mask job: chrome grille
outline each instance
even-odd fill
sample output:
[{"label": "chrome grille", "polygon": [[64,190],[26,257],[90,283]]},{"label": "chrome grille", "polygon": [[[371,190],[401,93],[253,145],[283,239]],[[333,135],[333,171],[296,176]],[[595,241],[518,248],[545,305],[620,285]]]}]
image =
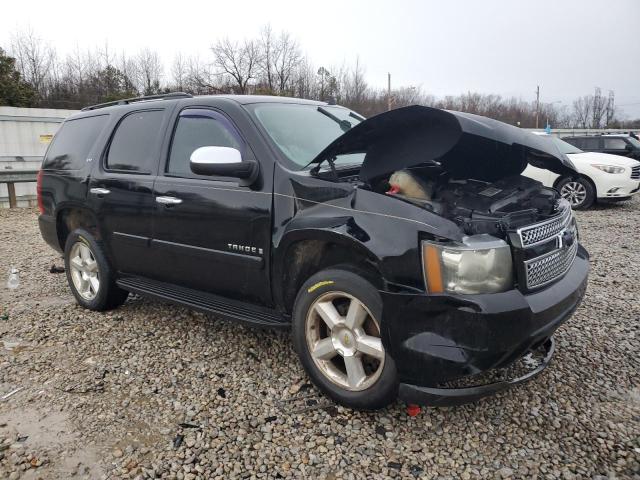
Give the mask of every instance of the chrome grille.
[{"label": "chrome grille", "polygon": [[526,280],[527,288],[530,289],[540,287],[549,283],[566,273],[571,266],[576,255],[578,247],[578,241],[576,238],[571,245],[567,247],[555,250],[545,255],[525,262]]},{"label": "chrome grille", "polygon": [[631,179],[636,179],[636,180],[640,179],[640,165],[638,165],[631,168]]},{"label": "chrome grille", "polygon": [[559,216],[541,223],[521,228],[517,231],[522,247],[527,248],[542,243],[559,234],[571,222],[571,209],[568,203],[561,205],[561,213]]}]

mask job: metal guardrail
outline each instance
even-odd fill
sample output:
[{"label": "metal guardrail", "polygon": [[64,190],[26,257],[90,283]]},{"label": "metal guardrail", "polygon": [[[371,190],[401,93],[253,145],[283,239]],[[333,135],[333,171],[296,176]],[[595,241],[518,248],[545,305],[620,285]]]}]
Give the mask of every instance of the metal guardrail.
[{"label": "metal guardrail", "polygon": [[15,190],[15,183],[37,182],[37,178],[38,170],[0,170],[0,183],[6,183],[7,185],[9,201],[9,207],[14,209],[17,205],[17,200]]}]

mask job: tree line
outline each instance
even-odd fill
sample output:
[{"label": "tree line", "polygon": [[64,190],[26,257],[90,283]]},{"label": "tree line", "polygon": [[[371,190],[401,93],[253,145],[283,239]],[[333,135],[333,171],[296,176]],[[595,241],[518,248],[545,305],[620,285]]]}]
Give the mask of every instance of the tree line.
[{"label": "tree line", "polygon": [[61,57],[55,48],[31,31],[14,34],[7,49],[0,48],[0,105],[28,106],[48,108],[78,109],[88,105],[131,97],[181,91],[196,95],[224,93],[278,95],[337,102],[368,117],[393,108],[416,104],[474,113],[524,127],[543,127],[548,123],[555,128],[586,128],[619,127],[612,96],[605,99],[597,88],[593,95],[585,95],[575,99],[571,105],[532,102],[513,97],[472,92],[439,98],[424,92],[420,86],[403,86],[389,90],[373,87],[367,83],[365,68],[358,59],[351,65],[317,66],[304,54],[298,41],[287,31],[276,32],[266,24],[255,37],[239,41],[224,37],[212,44],[207,58],[177,54],[168,70],[158,52],[147,48],[134,54],[109,50],[108,44],[91,50],[82,50],[78,47],[71,53]]}]

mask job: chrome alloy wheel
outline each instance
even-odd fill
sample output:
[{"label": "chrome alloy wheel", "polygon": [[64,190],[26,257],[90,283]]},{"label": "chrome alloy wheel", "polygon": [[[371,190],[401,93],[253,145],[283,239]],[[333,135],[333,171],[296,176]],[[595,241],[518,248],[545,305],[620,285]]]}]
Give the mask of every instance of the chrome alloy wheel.
[{"label": "chrome alloy wheel", "polygon": [[574,181],[570,181],[563,185],[560,192],[562,197],[569,201],[573,207],[581,205],[585,200],[587,195],[587,191],[585,187],[582,183]]},{"label": "chrome alloy wheel", "polygon": [[86,300],[92,301],[96,296],[100,287],[100,278],[98,265],[92,252],[88,246],[79,240],[71,247],[69,264],[71,272],[70,273],[76,291]]},{"label": "chrome alloy wheel", "polygon": [[385,353],[380,336],[380,326],[366,306],[356,298],[344,292],[332,291],[324,294],[316,299],[309,309],[306,320],[306,340],[308,349],[315,364],[326,378],[341,388],[351,391],[359,391],[367,389],[377,381],[384,367]]}]

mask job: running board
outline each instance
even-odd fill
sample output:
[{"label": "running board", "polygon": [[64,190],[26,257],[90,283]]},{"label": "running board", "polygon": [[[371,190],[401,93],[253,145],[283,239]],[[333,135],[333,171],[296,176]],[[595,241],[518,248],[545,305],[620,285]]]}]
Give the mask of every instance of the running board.
[{"label": "running board", "polygon": [[115,282],[119,287],[130,292],[152,297],[189,307],[197,310],[222,316],[227,318],[256,326],[274,328],[290,327],[290,318],[275,310],[250,304],[209,293],[149,279],[140,277],[129,276],[120,278]]}]

